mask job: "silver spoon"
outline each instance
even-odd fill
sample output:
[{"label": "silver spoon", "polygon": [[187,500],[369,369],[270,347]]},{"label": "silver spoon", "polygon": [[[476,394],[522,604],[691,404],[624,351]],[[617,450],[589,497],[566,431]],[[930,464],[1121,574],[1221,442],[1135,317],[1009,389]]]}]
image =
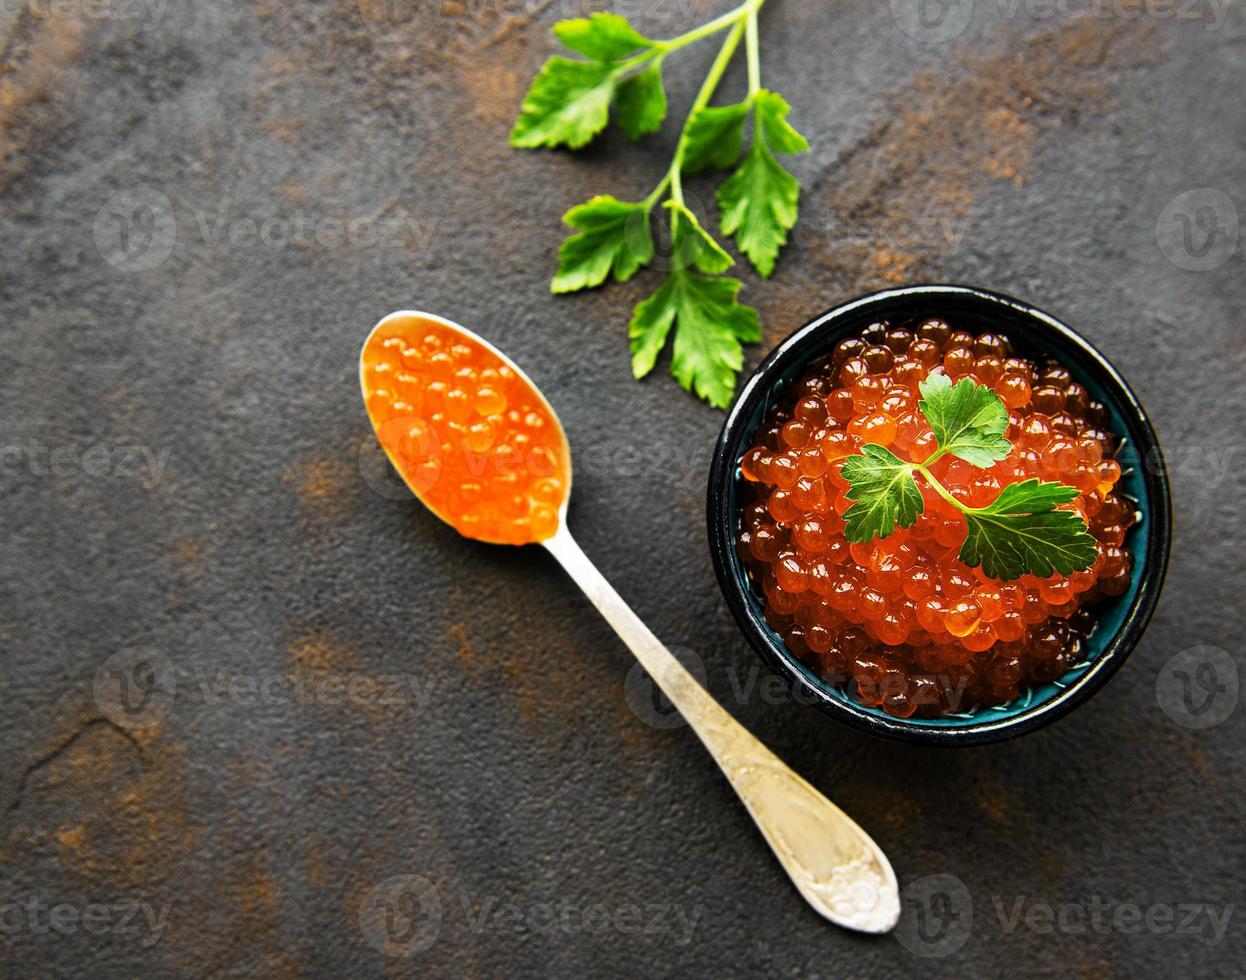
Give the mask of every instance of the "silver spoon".
[{"label": "silver spoon", "polygon": [[[540,543],[560,562],[691,726],[732,785],[795,886],[816,911],[839,926],[880,934],[895,926],[900,910],[897,880],[885,855],[857,824],[772,753],[730,715],[670,653],[619,596],[576,544],[565,523],[571,483],[570,450],[558,416],[537,388],[512,361],[478,335],[442,317],[413,311],[398,311],[381,320],[365,341],[360,360],[361,385],[369,416],[389,458],[416,496],[438,515],[467,536],[498,543]],[[542,486],[546,503],[533,500],[531,513],[497,525],[460,510],[470,472],[458,457],[467,458],[469,440],[483,446],[490,420],[504,428],[505,414],[474,409],[466,415],[463,397],[444,398],[451,385],[467,387],[481,379],[464,366],[456,376],[454,356],[477,369],[490,368],[484,387],[509,387],[548,425],[543,436],[555,459]],[[477,408],[496,409],[494,390],[482,395],[478,391]],[[560,488],[561,500],[548,500],[554,486]],[[438,372],[448,380],[437,386]],[[426,401],[419,409],[412,400]]]}]

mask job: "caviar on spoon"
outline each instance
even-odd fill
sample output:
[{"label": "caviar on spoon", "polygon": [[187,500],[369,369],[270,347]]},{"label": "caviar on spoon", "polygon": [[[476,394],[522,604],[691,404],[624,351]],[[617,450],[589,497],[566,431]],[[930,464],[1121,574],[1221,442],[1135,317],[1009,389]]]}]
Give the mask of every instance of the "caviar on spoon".
[{"label": "caviar on spoon", "polygon": [[381,319],[363,345],[359,372],[366,409],[381,445],[414,494],[439,517],[467,537],[502,544],[540,543],[561,563],[693,728],[731,783],[800,893],[820,914],[839,925],[866,932],[887,932],[899,918],[899,898],[895,875],[886,857],[859,826],[766,748],[714,700],[635,615],[581,551],[565,525],[571,480],[570,450],[559,419],[538,389],[506,356],[466,328],[430,314],[402,310]]}]

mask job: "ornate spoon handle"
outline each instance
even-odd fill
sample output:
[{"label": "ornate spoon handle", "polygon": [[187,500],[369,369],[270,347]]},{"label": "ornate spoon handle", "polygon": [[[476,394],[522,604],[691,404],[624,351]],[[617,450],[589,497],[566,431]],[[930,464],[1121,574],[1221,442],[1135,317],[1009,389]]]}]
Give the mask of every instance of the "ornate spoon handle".
[{"label": "ornate spoon handle", "polygon": [[884,933],[895,925],[900,911],[897,881],[889,862],[871,838],[849,817],[792,770],[725,711],[660,642],[628,606],[583,553],[563,523],[556,535],[543,543],[586,594],[694,730],[727,777],[798,890],[819,913],[836,924],[863,932]]}]

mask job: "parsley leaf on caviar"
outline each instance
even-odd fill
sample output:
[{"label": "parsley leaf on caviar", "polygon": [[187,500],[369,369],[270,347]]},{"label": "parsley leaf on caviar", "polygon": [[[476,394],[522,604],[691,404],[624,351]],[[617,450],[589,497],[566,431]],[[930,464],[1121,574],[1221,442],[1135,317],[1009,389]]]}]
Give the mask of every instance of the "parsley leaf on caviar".
[{"label": "parsley leaf on caviar", "polygon": [[1006,486],[994,502],[984,507],[965,509],[968,532],[960,553],[961,560],[970,567],[981,565],[986,575],[999,579],[1015,579],[1026,573],[1044,577],[1057,573],[1064,575],[1089,568],[1098,556],[1097,542],[1087,531],[1085,524],[1077,512],[1053,509],[1059,504],[1071,502],[1079,493],[1074,487],[1032,479]]},{"label": "parsley leaf on caviar", "polygon": [[1000,514],[1008,515],[1043,512],[1052,510],[1059,505],[1069,503],[1076,499],[1079,494],[1078,490],[1071,486],[1032,478],[1021,482],[1005,486],[994,502],[981,509]]},{"label": "parsley leaf on caviar", "polygon": [[1076,499],[1080,493],[1072,486],[1030,479],[1005,486],[991,504],[976,508],[965,505],[946,490],[926,465],[943,454],[955,455],[982,469],[1007,457],[1013,446],[1002,436],[1008,425],[1008,412],[992,389],[964,378],[954,386],[946,376],[933,373],[918,385],[922,398],[918,405],[936,437],[937,449],[925,464],[908,463],[876,443],[863,445],[860,453],[846,458],[840,474],[850,483],[846,496],[855,503],[843,514],[846,540],[859,544],[913,525],[923,510],[923,499],[913,475],[917,472],[949,503],[964,515],[968,531],[958,556],[969,567],[981,566],[986,575],[1001,580],[1017,579],[1026,573],[1043,577],[1088,569],[1096,560],[1099,546],[1079,513],[1055,509]]},{"label": "parsley leaf on caviar", "polygon": [[636,140],[644,135],[657,132],[665,117],[667,109],[666,93],[663,86],[661,61],[657,60],[650,66],[622,82],[617,89],[617,122],[629,139]]},{"label": "parsley leaf on caviar", "polygon": [[951,380],[944,374],[931,374],[918,385],[922,398],[917,405],[931,427],[937,443],[937,453],[954,455],[980,468],[986,468],[1007,457],[1012,446],[1004,436],[1009,420],[1007,409],[994,390],[965,377],[953,386]]},{"label": "parsley leaf on caviar", "polygon": [[610,61],[617,60],[641,48],[653,48],[655,43],[635,30],[624,16],[606,12],[595,12],[588,18],[577,18],[560,21],[553,28],[554,35],[569,49],[598,61]]},{"label": "parsley leaf on caviar", "polygon": [[849,542],[864,543],[875,537],[883,538],[891,534],[896,527],[906,528],[913,525],[924,508],[923,498],[913,475],[913,465],[897,457],[883,446],[868,444],[862,447],[861,454],[850,456],[844,461],[841,474],[851,484],[845,496],[855,502],[844,512],[845,536]]},{"label": "parsley leaf on caviar", "polygon": [[579,232],[564,241],[559,250],[559,267],[551,285],[552,293],[565,293],[600,285],[612,272],[616,281],[625,282],[654,257],[654,247],[649,216],[643,204],[624,202],[608,195],[600,195],[569,210],[562,220]]},{"label": "parsley leaf on caviar", "polygon": [[554,147],[564,144],[573,149],[584,146],[607,125],[610,104],[614,96],[618,80],[618,66],[604,62],[574,60],[555,55],[547,60],[532,83],[510,137],[511,145],[521,148]]},{"label": "parsley leaf on caviar", "polygon": [[629,326],[634,376],[640,378],[650,373],[674,325],[675,329],[671,371],[679,383],[716,407],[727,407],[734,391],[736,375],[743,364],[742,343],[761,340],[761,329],[756,310],[736,302],[741,283],[733,278],[704,276],[692,270],[692,248],[678,216],[675,220],[675,263],[659,288],[636,307]]}]

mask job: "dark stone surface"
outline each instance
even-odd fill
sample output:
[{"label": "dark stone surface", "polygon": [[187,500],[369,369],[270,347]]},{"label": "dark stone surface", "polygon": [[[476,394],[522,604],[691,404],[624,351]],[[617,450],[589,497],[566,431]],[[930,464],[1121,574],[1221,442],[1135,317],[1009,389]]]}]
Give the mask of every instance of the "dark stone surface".
[{"label": "dark stone surface", "polygon": [[[0,959],[9,975],[624,976],[1242,976],[1246,938],[1241,905],[1243,709],[1202,730],[1177,722],[1156,697],[1179,683],[1169,658],[1200,647],[1177,666],[1208,662],[1234,684],[1241,659],[1243,245],[1224,255],[1246,202],[1246,35],[1241,4],[1045,15],[1046,6],[980,3],[958,38],[931,44],[905,34],[888,4],[771,2],[764,13],[763,70],[815,147],[794,166],[805,187],[801,232],[768,283],[745,271],[745,298],[762,312],[769,344],[815,312],[868,288],[918,279],[975,282],[1031,299],[1068,319],[1116,362],[1149,408],[1172,463],[1178,530],[1166,594],[1142,646],[1100,695],[1051,729],[979,751],[930,751],[876,742],[773,694],[718,597],[701,517],[705,464],[722,415],[682,394],[668,376],[631,381],[624,322],[657,277],[558,301],[546,293],[564,208],[596,192],[642,196],[671,153],[674,127],[636,147],[612,134],[583,154],[510,152],[505,136],[526,82],[553,47],[546,28],[579,2],[428,2],[413,23],[385,24],[382,1],[88,3],[6,5],[0,87],[0,351],[4,436],[2,576]],[[356,384],[356,351],[378,316],[407,305],[439,312],[480,329],[528,369],[563,415],[577,461],[572,524],[585,549],[659,636],[704,658],[711,688],[733,712],[876,836],[915,900],[941,890],[952,899],[958,949],[921,942],[915,925],[939,926],[940,901],[911,904],[904,939],[856,937],[823,924],[797,896],[688,730],[647,727],[628,706],[629,654],[545,554],[466,543],[380,479]],[[374,947],[376,885],[403,874],[425,879],[398,911],[426,906],[404,960]],[[138,646],[162,683],[137,718],[119,713],[112,678]],[[671,35],[713,14],[711,5],[644,0],[622,6],[655,35]],[[696,48],[667,65],[673,103],[685,107],[712,52]],[[1219,221],[1211,252],[1183,251],[1172,199],[1204,187],[1175,206],[1189,217]],[[147,203],[124,254],[113,214]],[[714,183],[695,181],[691,197],[709,201]],[[350,240],[331,222],[364,220]],[[382,244],[366,231],[396,219]]]}]

